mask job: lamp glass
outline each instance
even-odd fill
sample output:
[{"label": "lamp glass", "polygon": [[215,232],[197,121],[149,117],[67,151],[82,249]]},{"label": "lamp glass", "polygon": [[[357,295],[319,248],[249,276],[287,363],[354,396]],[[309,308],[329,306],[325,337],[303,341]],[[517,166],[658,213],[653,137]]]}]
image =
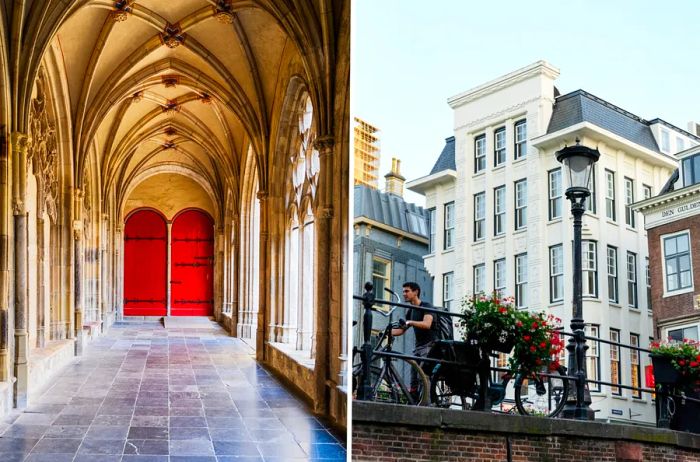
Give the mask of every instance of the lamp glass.
[{"label": "lamp glass", "polygon": [[564,163],[569,173],[570,185],[572,187],[590,189],[589,184],[593,161],[591,157],[584,155],[572,155],[564,160]]}]

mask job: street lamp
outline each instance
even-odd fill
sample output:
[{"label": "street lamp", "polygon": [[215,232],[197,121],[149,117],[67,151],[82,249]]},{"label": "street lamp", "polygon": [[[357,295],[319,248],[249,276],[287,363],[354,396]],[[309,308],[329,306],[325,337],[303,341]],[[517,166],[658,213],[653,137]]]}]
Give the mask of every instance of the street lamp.
[{"label": "street lamp", "polygon": [[600,154],[598,150],[589,148],[580,144],[580,140],[576,137],[576,145],[566,147],[556,152],[556,159],[564,165],[568,174],[570,187],[565,192],[567,199],[571,201],[571,212],[574,218],[573,273],[574,290],[573,297],[573,315],[570,326],[574,336],[569,338],[567,349],[569,354],[568,371],[577,377],[575,390],[575,394],[571,393],[567,398],[567,403],[562,413],[562,417],[583,420],[594,420],[594,415],[589,406],[591,401],[586,382],[585,355],[588,348],[585,339],[582,298],[582,248],[581,239],[582,217],[585,211],[585,199],[590,196],[589,186],[594,163],[598,161]]}]

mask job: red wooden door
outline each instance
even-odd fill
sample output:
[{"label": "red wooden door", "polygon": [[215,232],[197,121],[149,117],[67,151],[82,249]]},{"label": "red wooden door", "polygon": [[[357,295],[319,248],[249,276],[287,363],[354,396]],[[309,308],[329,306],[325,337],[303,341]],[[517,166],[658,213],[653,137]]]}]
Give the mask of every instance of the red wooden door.
[{"label": "red wooden door", "polygon": [[124,316],[162,316],[166,314],[167,269],[166,265],[167,255],[167,229],[165,220],[157,213],[151,210],[140,210],[130,215],[125,225],[124,284]]},{"label": "red wooden door", "polygon": [[188,210],[178,215],[173,222],[171,233],[171,316],[213,316],[213,252],[214,248],[213,229],[213,222],[205,213],[195,210]]}]

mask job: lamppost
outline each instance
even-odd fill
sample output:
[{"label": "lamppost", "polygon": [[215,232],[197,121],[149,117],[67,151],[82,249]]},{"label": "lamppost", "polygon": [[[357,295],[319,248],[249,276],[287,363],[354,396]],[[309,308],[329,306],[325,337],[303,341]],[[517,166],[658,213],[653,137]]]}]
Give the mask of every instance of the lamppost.
[{"label": "lamppost", "polygon": [[574,336],[570,337],[566,348],[569,354],[568,373],[576,376],[576,385],[567,398],[567,403],[562,413],[562,417],[583,420],[594,420],[594,415],[589,406],[591,401],[586,382],[585,355],[588,348],[585,339],[582,298],[582,246],[581,239],[582,217],[585,211],[585,199],[590,196],[589,184],[594,163],[598,161],[600,154],[598,150],[589,148],[580,144],[580,140],[576,137],[576,145],[566,147],[556,152],[556,157],[559,162],[563,163],[568,173],[570,186],[565,193],[567,199],[571,201],[571,212],[574,218],[573,273],[574,290],[573,295],[573,315],[570,326]]}]

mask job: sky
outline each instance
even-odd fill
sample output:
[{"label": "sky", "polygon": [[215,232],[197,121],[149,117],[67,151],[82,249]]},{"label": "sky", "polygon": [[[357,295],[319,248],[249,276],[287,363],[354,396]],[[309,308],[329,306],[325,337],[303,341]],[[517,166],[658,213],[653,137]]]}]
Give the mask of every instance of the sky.
[{"label": "sky", "polygon": [[[580,88],[647,120],[658,117],[685,130],[689,121],[700,121],[700,1],[600,1],[596,0],[524,1],[410,0],[353,0],[352,5],[351,75],[351,113],[380,128],[382,158],[380,172],[380,187],[384,188],[383,177],[390,169],[392,156],[402,159],[401,171],[408,181],[427,175],[441,152],[445,138],[453,134],[453,114],[446,101],[450,97],[539,60],[545,60],[561,70],[555,84],[563,95]],[[423,196],[408,192],[406,198],[423,206]]]}]

